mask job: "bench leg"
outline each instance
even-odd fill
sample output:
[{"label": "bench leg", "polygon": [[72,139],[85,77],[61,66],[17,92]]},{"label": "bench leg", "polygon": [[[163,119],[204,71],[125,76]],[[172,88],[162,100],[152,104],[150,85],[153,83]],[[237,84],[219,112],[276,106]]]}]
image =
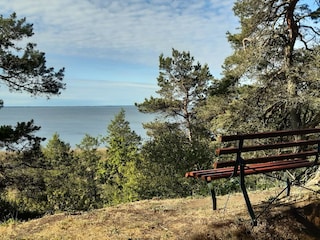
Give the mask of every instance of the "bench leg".
[{"label": "bench leg", "polygon": [[209,190],[210,193],[212,198],[212,204],[213,210],[216,210],[217,208],[217,203],[215,191],[213,186],[212,182],[207,182],[207,183]]},{"label": "bench leg", "polygon": [[257,226],[257,222],[252,206],[246,189],[245,182],[244,166],[242,163],[240,166],[240,181],[241,189],[243,193],[247,207],[249,213],[252,221],[253,226]]},{"label": "bench leg", "polygon": [[285,195],[290,196],[291,184],[291,182],[288,177],[286,181],[287,183],[287,189],[286,193],[288,193]]}]

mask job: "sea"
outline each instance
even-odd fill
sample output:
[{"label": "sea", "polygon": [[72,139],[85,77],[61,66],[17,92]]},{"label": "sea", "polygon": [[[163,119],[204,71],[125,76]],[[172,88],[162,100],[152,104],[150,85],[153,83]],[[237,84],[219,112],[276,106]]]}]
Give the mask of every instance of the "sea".
[{"label": "sea", "polygon": [[86,133],[94,137],[103,136],[107,136],[107,127],[119,112],[123,109],[125,112],[125,118],[130,124],[130,128],[145,140],[147,139],[146,131],[141,124],[154,120],[155,115],[142,113],[138,111],[137,106],[64,106],[44,107],[4,107],[0,109],[0,125],[10,125],[14,126],[18,122],[28,121],[32,119],[34,120],[34,125],[41,126],[40,130],[36,132],[36,136],[47,138],[41,145],[45,146],[55,133],[59,134],[60,139],[66,143],[69,143],[72,148],[75,148],[82,140]]}]

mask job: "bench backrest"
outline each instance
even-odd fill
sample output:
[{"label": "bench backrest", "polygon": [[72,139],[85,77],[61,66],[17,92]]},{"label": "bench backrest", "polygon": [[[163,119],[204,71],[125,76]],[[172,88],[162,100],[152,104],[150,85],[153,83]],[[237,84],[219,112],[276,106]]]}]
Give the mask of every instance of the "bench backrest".
[{"label": "bench backrest", "polygon": [[[244,159],[246,163],[261,163],[265,162],[297,158],[304,159],[310,156],[317,156],[320,152],[320,128],[315,128],[311,129],[288,130],[248,134],[244,134],[221,136],[218,137],[218,141],[223,143],[226,142],[237,141],[236,146],[228,147],[223,147],[216,150],[216,155],[218,156],[230,154],[236,154],[235,161],[242,157],[242,153],[249,152],[259,152],[260,150],[260,156],[248,159]],[[235,165],[231,162],[219,163],[219,167]],[[278,151],[278,153],[268,154],[268,155],[261,153],[267,150],[274,151]],[[251,143],[255,140],[269,140],[262,143]]]}]

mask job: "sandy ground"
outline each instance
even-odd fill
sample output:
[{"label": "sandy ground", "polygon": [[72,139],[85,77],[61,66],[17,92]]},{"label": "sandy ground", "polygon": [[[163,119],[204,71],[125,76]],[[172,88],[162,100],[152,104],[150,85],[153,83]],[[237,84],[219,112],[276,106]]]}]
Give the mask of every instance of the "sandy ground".
[{"label": "sandy ground", "polygon": [[196,198],[161,200],[157,199],[140,201],[72,215],[66,214],[47,215],[42,218],[20,223],[16,222],[5,223],[0,226],[0,239],[7,239],[123,239],[127,240],[150,239],[200,239],[204,240],[219,239],[320,239],[320,199],[318,194],[298,188],[294,188],[290,197],[287,197],[283,194],[266,209],[270,202],[282,189],[273,189],[262,191],[248,192],[255,212],[258,217],[258,225],[253,228],[242,194],[239,193],[218,197],[218,210],[213,211],[211,197],[201,198]]}]

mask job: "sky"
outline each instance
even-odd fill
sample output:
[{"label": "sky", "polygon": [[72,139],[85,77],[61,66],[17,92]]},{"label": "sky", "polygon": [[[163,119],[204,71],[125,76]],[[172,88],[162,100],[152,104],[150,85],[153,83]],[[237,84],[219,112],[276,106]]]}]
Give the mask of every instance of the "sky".
[{"label": "sky", "polygon": [[146,97],[155,96],[158,89],[157,80],[159,73],[159,58],[160,54],[170,58],[173,48],[182,51],[189,51],[194,58],[202,64],[208,64],[211,73],[215,78],[220,78],[224,59],[233,52],[226,38],[226,31],[235,32],[239,24],[232,10],[234,0],[95,0],[56,0],[52,1],[42,0],[0,0],[0,7],[2,16],[8,16],[14,11],[20,19],[26,16],[28,23],[33,23],[34,35],[25,41],[37,43],[37,49],[46,53],[47,66],[57,69],[65,67],[65,76],[66,90],[62,91],[61,96],[53,96],[49,100],[44,97],[32,97],[26,94],[9,92],[3,84],[0,85],[1,97],[4,101],[4,106],[95,106],[118,105],[130,105],[143,102]]}]

